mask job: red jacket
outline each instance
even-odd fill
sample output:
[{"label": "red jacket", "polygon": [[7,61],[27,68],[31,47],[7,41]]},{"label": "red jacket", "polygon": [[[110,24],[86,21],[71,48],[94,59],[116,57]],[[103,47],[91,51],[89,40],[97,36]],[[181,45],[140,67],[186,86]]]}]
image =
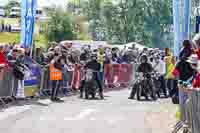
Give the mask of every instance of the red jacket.
[{"label": "red jacket", "polygon": [[196,52],[197,55],[199,60],[200,60],[200,47]]},{"label": "red jacket", "polygon": [[197,75],[194,79],[192,83],[192,86],[195,88],[200,88],[200,73],[198,74]]},{"label": "red jacket", "polygon": [[0,53],[0,64],[3,64],[8,65],[7,59],[6,58],[4,54],[2,53]]}]

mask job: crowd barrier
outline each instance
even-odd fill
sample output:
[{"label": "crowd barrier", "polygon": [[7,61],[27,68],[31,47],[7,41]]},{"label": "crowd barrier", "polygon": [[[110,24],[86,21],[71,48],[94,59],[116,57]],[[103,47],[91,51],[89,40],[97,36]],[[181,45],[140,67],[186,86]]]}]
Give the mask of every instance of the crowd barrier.
[{"label": "crowd barrier", "polygon": [[105,85],[109,85],[107,86],[112,88],[115,87],[127,87],[131,81],[133,81],[135,78],[134,71],[135,73],[135,65],[133,64],[114,64],[110,65],[105,65],[104,70],[104,81]]},{"label": "crowd barrier", "polygon": [[7,68],[0,68],[0,103],[4,105],[5,105],[4,100],[5,99],[11,99],[13,94],[14,85],[14,81],[12,73],[12,70]]},{"label": "crowd barrier", "polygon": [[[36,66],[30,59],[28,63],[28,64],[32,64],[29,67],[30,71],[26,71],[24,83],[24,96],[27,97],[31,97],[36,95],[43,96],[50,95],[51,91],[51,82],[49,79],[49,68],[47,67]],[[103,78],[103,84],[108,86],[109,87],[105,89],[114,88],[123,88],[128,86],[131,81],[135,79],[134,74],[135,68],[135,64],[110,64],[104,66],[104,72],[101,73]],[[76,65],[73,70],[70,71],[66,70],[63,71],[63,80],[59,92],[63,94],[68,94],[74,91],[74,89],[79,89],[81,81],[84,76],[84,74],[80,65]],[[16,96],[17,92],[16,89],[17,82],[16,84],[15,79],[12,70],[7,68],[5,68],[0,70],[0,101],[5,98],[12,98],[12,96]]]},{"label": "crowd barrier", "polygon": [[200,98],[200,89],[191,88],[179,87],[179,99],[181,100],[180,104],[181,120],[183,123],[183,127],[187,126],[187,129],[192,130],[189,132],[194,133],[199,133],[200,131]]}]

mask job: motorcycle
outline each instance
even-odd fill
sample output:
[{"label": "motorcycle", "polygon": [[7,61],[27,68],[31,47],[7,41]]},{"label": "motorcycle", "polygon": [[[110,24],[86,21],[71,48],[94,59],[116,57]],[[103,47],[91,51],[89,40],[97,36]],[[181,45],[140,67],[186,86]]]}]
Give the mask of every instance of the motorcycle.
[{"label": "motorcycle", "polygon": [[142,80],[141,78],[143,78],[138,74],[140,73],[136,73],[136,76],[135,74],[136,79],[133,81],[132,82],[129,86],[130,90],[131,88],[131,93],[129,99],[134,99],[137,92],[139,86]]},{"label": "motorcycle", "polygon": [[161,88],[161,83],[159,79],[160,75],[160,73],[156,71],[153,73],[152,74],[153,84],[155,91],[159,98],[160,98]]},{"label": "motorcycle", "polygon": [[150,74],[142,74],[141,81],[139,84],[139,86],[137,88],[137,100],[140,101],[142,96],[144,96],[146,100],[148,100],[150,95],[152,99],[155,100],[156,100],[156,98],[154,89],[153,87],[152,89],[153,85],[151,87],[150,83],[152,82],[153,84],[153,82],[152,78],[149,78],[148,75]]},{"label": "motorcycle", "polygon": [[96,71],[94,71],[90,69],[89,69],[86,71],[85,82],[84,88],[85,92],[85,99],[89,99],[90,95],[93,99],[96,97],[96,94],[98,90],[97,84],[95,80],[94,73]]}]

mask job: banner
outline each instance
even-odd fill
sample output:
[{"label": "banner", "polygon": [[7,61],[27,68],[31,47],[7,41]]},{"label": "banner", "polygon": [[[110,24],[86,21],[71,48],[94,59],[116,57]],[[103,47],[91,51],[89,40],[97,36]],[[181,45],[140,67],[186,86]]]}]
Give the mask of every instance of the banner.
[{"label": "banner", "polygon": [[196,19],[196,33],[199,33],[200,31],[200,16],[197,16]]},{"label": "banner", "polygon": [[190,22],[191,8],[191,0],[184,0],[184,10],[183,25],[183,38],[181,39],[185,40],[189,40],[190,38]]},{"label": "banner", "polygon": [[26,98],[28,96],[34,96],[37,91],[38,93],[38,89],[40,82],[40,68],[35,64],[31,58],[28,57],[27,56],[25,61],[27,65],[28,63],[28,66],[29,70],[26,70],[25,74],[24,87],[25,85],[24,89],[25,88],[24,90]]},{"label": "banner", "polygon": [[21,3],[21,45],[25,48],[31,48],[33,39],[34,27],[35,21],[36,9],[36,5],[37,1],[35,0],[22,0]]},{"label": "banner", "polygon": [[179,55],[180,47],[181,34],[180,27],[180,13],[179,9],[180,10],[179,6],[180,4],[180,0],[173,0],[173,15],[174,31],[174,56],[178,56]]}]

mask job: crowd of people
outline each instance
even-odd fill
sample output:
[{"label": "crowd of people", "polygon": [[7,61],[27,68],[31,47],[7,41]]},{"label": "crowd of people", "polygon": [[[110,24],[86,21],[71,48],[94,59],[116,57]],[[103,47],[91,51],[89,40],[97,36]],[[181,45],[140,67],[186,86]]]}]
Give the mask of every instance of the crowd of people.
[{"label": "crowd of people", "polygon": [[[103,79],[104,70],[110,68],[104,68],[105,64],[122,63],[134,63],[138,65],[137,72],[146,73],[155,72],[155,71],[159,73],[158,80],[159,78],[160,87],[165,97],[172,97],[177,98],[179,93],[178,88],[178,80],[187,81],[191,76],[196,75],[197,71],[196,69],[197,63],[193,59],[195,54],[198,59],[200,58],[199,49],[192,49],[193,44],[188,40],[183,41],[183,47],[178,58],[173,56],[172,52],[167,48],[163,51],[156,49],[151,49],[145,48],[141,51],[134,46],[127,48],[126,46],[122,49],[109,47],[99,46],[96,50],[90,45],[81,46],[80,50],[73,48],[72,43],[67,42],[58,44],[54,42],[50,43],[48,49],[38,48],[32,50],[29,48],[23,48],[18,45],[0,45],[0,77],[1,79],[3,74],[2,68],[12,68],[14,77],[15,84],[19,84],[17,86],[23,86],[24,75],[25,75],[24,71],[29,68],[30,64],[26,64],[25,60],[27,57],[31,58],[36,62],[38,66],[43,67],[49,67],[50,80],[52,81],[52,89],[51,100],[54,101],[60,100],[57,97],[58,90],[62,80],[64,78],[68,79],[69,75],[68,71],[75,71],[75,69],[80,69],[80,66],[85,66],[82,68],[86,69],[89,68],[97,71],[95,80],[97,81],[100,92],[100,95],[103,100],[103,88],[107,85],[107,81]],[[82,79],[81,83],[80,88],[76,88],[76,86],[72,86],[73,90],[78,90],[83,91],[84,79]],[[196,80],[200,77],[198,74],[193,81],[194,88],[199,85],[199,80]],[[16,87],[13,92],[12,96],[15,97],[18,87]],[[131,94],[130,99],[134,98],[134,94]],[[151,87],[153,91],[152,83],[148,83]],[[155,95],[152,95],[153,99],[157,99]],[[148,75],[151,79],[152,74]],[[156,90],[154,93],[156,94]],[[82,98],[82,92],[81,95]]]},{"label": "crowd of people", "polygon": [[[136,62],[138,53],[139,51],[134,46],[128,49],[125,47],[121,51],[119,48],[115,48],[99,46],[99,48],[95,49],[90,45],[79,46],[82,48],[80,50],[72,48],[72,43],[67,42],[58,44],[58,43],[53,42],[49,44],[49,49],[37,48],[33,50],[29,48],[24,48],[19,45],[14,44],[4,45],[0,45],[0,77],[2,78],[4,68],[11,68],[14,76],[14,87],[12,95],[15,99],[18,88],[24,86],[24,82],[25,70],[28,70],[30,64],[26,62],[26,58],[30,58],[40,67],[48,67],[49,69],[50,80],[52,81],[52,88],[51,100],[54,101],[60,100],[57,97],[58,90],[62,80],[65,78],[65,82],[68,79],[70,74],[69,71],[74,71],[82,66],[93,69],[99,73],[96,76],[96,80],[98,83],[101,98],[103,99],[103,76],[104,64],[121,63],[127,63]],[[84,84],[84,80],[83,78],[80,88],[76,88],[76,86],[72,86],[73,90],[82,90]]]}]

